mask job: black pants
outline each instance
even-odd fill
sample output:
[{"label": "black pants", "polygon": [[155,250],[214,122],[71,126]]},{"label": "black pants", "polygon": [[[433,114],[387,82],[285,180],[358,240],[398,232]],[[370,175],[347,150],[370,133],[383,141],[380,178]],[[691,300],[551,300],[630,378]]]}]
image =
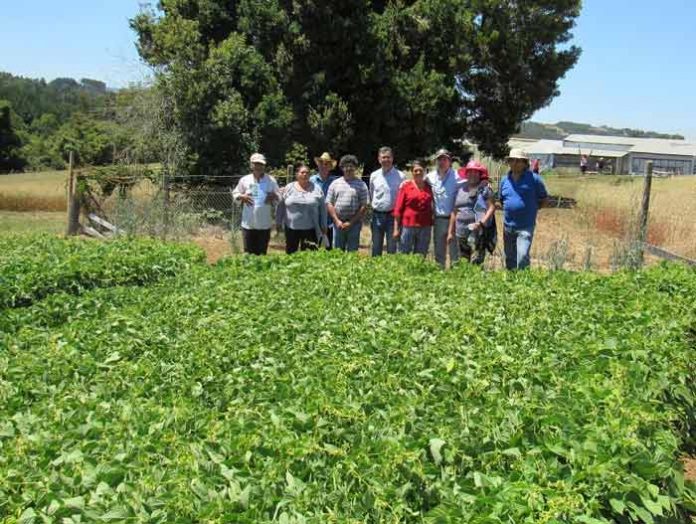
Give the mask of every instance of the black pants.
[{"label": "black pants", "polygon": [[271,230],[256,230],[242,229],[243,237],[243,247],[245,253],[253,255],[266,255],[270,238]]},{"label": "black pants", "polygon": [[296,230],[285,227],[286,245],[286,254],[292,254],[298,251],[316,250],[318,246],[318,241],[315,229],[305,230]]},{"label": "black pants", "polygon": [[325,246],[325,249],[328,251],[332,250],[333,246],[334,229],[334,225],[329,225],[331,226],[328,226],[326,235],[328,240],[328,246]]}]

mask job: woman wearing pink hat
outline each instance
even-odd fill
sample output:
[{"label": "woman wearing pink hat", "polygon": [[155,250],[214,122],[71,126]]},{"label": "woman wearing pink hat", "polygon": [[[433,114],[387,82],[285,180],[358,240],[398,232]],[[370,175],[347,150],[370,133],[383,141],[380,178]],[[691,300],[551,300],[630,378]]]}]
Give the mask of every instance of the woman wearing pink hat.
[{"label": "woman wearing pink hat", "polygon": [[488,169],[477,161],[470,161],[465,168],[460,169],[458,173],[462,183],[457,193],[455,201],[455,211],[450,222],[450,237],[456,236],[460,257],[476,265],[480,265],[484,263],[486,250],[493,251],[496,243],[496,233],[494,216],[495,212],[494,194],[489,182]]}]

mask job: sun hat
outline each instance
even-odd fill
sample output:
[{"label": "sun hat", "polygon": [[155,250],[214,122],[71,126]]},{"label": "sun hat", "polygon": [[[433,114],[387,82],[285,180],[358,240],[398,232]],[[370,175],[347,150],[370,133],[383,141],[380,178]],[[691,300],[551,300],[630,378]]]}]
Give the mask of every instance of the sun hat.
[{"label": "sun hat", "polygon": [[521,149],[517,148],[513,148],[510,152],[507,157],[508,160],[515,159],[530,161],[527,153]]},{"label": "sun hat", "polygon": [[313,158],[315,162],[318,166],[322,163],[326,162],[331,164],[332,169],[336,167],[337,161],[331,157],[331,154],[327,152],[324,152],[321,156]]},{"label": "sun hat", "polygon": [[458,169],[458,177],[461,179],[467,179],[467,171],[477,171],[480,175],[480,180],[488,180],[489,176],[488,169],[484,165],[477,161],[471,159],[466,166]]},{"label": "sun hat", "polygon": [[254,153],[256,154],[251,155],[250,162],[252,164],[256,164],[256,163],[260,164],[267,165],[267,161],[264,155],[259,153]]}]

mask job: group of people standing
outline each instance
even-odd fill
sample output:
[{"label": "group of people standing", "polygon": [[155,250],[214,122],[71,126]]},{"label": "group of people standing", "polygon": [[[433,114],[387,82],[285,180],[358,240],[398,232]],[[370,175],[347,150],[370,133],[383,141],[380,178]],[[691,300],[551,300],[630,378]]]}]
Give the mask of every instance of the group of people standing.
[{"label": "group of people standing", "polygon": [[[493,252],[497,239],[495,219],[496,197],[490,184],[487,168],[473,160],[456,172],[452,165],[453,158],[449,151],[442,149],[434,154],[435,169],[428,173],[423,162],[413,161],[410,179],[395,167],[393,150],[383,146],[378,153],[379,169],[370,174],[368,184],[358,177],[359,161],[354,155],[345,155],[337,163],[328,152],[316,158],[317,172],[312,176],[308,165],[297,166],[295,181],[281,189],[274,178],[266,173],[266,158],[257,152],[250,159],[252,173],[241,178],[233,193],[234,199],[243,205],[242,224],[244,252],[260,256],[267,252],[273,222],[285,231],[287,253],[316,249],[320,246],[348,251],[358,251],[364,218],[371,206],[372,256],[397,253],[427,255],[432,240],[435,259],[444,269],[449,256],[450,266],[461,258],[475,264],[483,264],[487,252]],[[504,209],[504,249],[507,269],[523,269],[529,266],[529,256],[538,210],[547,203],[548,195],[541,177],[530,170],[529,159],[523,151],[513,149],[508,158],[510,171],[500,184],[498,197]]]}]

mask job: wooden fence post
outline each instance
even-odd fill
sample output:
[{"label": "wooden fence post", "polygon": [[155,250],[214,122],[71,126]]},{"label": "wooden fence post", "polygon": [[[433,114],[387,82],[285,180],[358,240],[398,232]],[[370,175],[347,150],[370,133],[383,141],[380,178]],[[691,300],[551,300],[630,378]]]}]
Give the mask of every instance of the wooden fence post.
[{"label": "wooden fence post", "polygon": [[644,181],[644,188],[641,206],[639,224],[639,242],[638,249],[640,266],[643,264],[645,247],[644,247],[647,240],[648,228],[648,222],[650,201],[653,169],[653,162],[649,160],[646,164],[646,171]]},{"label": "wooden fence post", "polygon": [[74,154],[70,150],[69,155],[68,193],[68,207],[66,236],[75,236],[80,232],[80,228],[81,194],[80,194],[74,172]]}]

